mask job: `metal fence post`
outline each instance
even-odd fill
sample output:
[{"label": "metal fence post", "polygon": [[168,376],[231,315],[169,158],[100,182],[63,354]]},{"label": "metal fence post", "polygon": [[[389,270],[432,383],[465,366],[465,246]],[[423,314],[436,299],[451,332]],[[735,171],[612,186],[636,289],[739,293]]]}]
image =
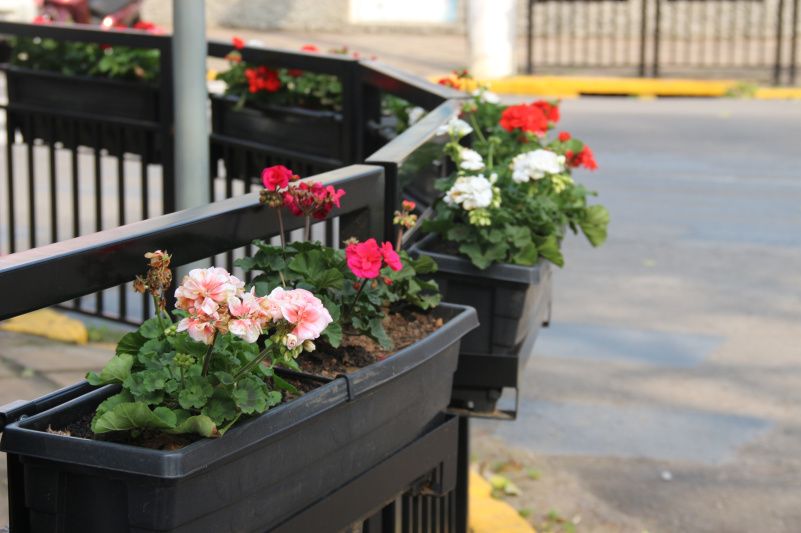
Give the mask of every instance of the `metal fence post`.
[{"label": "metal fence post", "polygon": [[781,85],[782,56],[783,38],[783,22],[784,0],[779,0],[778,5],[776,35],[776,40],[775,59],[773,73],[773,85]]},{"label": "metal fence post", "polygon": [[526,57],[526,74],[533,74],[533,53],[534,45],[533,41],[534,37],[533,32],[533,12],[535,0],[529,0],[527,6],[527,26]]},{"label": "metal fence post", "polygon": [[796,83],[797,71],[797,66],[798,60],[797,56],[799,25],[798,23],[799,19],[799,0],[794,0],[793,5],[791,46],[790,53],[788,80],[788,84],[793,85]]},{"label": "metal fence post", "polygon": [[660,58],[661,36],[661,0],[655,0],[654,38],[653,49],[652,77],[660,77]]},{"label": "metal fence post", "polygon": [[640,77],[646,77],[647,33],[648,4],[647,0],[641,0],[641,10],[640,33],[640,52],[638,72]]}]

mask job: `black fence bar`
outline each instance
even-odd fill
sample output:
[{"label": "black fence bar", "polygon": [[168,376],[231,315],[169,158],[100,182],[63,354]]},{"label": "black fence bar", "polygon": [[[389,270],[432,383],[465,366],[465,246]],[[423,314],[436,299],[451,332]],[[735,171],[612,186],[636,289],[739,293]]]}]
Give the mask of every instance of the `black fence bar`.
[{"label": "black fence bar", "polygon": [[528,73],[566,73],[581,71],[619,75],[730,78],[780,85],[797,83],[799,19],[799,0],[530,0],[527,4],[527,36],[525,60],[522,70]]}]

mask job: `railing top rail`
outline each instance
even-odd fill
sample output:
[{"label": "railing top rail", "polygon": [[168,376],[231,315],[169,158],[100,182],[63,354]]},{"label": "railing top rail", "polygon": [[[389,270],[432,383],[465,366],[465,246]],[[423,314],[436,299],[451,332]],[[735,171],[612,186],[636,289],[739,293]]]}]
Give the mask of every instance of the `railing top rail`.
[{"label": "railing top rail", "polygon": [[[256,63],[276,68],[294,68],[327,74],[342,75],[351,70],[358,61],[350,56],[324,53],[299,51],[250,45],[246,46],[238,50],[244,61]],[[208,40],[208,55],[212,57],[224,58],[234,49],[230,42],[217,40]]]},{"label": "railing top rail", "polygon": [[438,84],[430,82],[422,78],[376,60],[360,60],[362,71],[361,76],[364,83],[371,85],[385,92],[393,94],[426,109],[433,109],[445,100],[460,100],[469,97],[466,93]]},{"label": "railing top rail", "polygon": [[[279,230],[275,213],[260,204],[257,192],[174,213],[17,253],[0,258],[0,291],[7,296],[0,311],[0,320],[15,316],[133,280],[144,269],[143,253],[164,248],[174,255],[174,265],[179,266],[245,245],[254,239],[277,235]],[[307,178],[312,181],[335,185],[347,191],[341,207],[331,211],[331,217],[367,212],[370,231],[380,237],[383,212],[384,186],[383,168],[377,166],[353,165]],[[300,217],[288,217],[287,230],[302,228],[303,221]]]},{"label": "railing top rail", "polygon": [[392,163],[400,165],[404,162],[417,150],[436,136],[438,128],[449,121],[453,117],[459,114],[460,102],[456,100],[446,100],[428,113],[418,122],[410,127],[367,158],[365,162],[379,164]]},{"label": "railing top rail", "polygon": [[0,34],[28,37],[50,38],[66,41],[88,42],[137,48],[149,48],[163,50],[168,50],[171,46],[171,34],[157,35],[138,30],[117,28],[106,30],[100,29],[95,25],[50,23],[46,24],[35,24],[0,21]]}]

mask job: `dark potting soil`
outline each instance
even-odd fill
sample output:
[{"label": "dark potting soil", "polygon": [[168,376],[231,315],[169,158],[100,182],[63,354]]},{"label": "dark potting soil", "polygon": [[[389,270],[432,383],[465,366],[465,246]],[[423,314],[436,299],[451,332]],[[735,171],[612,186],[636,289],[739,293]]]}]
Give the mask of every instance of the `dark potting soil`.
[{"label": "dark potting soil", "polygon": [[305,373],[332,378],[344,373],[349,373],[384,359],[398,351],[426,337],[443,325],[443,320],[429,313],[410,311],[388,313],[384,320],[384,327],[394,346],[388,350],[382,349],[378,343],[364,335],[345,335],[339,348],[335,348],[320,342],[316,351],[302,354],[298,360],[301,370]]},{"label": "dark potting soil", "polygon": [[[63,428],[47,428],[47,432],[65,436],[69,436],[87,439],[107,441],[160,450],[170,451],[179,449],[203,438],[198,435],[185,434],[179,435],[173,435],[154,430],[143,430],[134,435],[129,432],[117,432],[98,435],[94,434],[91,429],[91,422],[94,416],[94,411],[83,415]],[[288,382],[297,389],[297,393],[282,391],[283,396],[282,403],[289,402],[322,385],[322,383],[309,380],[303,380],[288,376],[284,376],[284,380]]]}]

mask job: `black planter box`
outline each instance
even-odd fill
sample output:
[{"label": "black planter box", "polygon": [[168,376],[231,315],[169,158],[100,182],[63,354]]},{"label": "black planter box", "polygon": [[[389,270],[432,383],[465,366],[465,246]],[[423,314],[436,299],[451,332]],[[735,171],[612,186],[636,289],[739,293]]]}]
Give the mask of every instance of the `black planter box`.
[{"label": "black planter box", "polygon": [[230,96],[210,95],[212,106],[212,133],[225,137],[246,142],[260,144],[346,162],[349,158],[343,149],[344,130],[342,113],[333,111],[314,110],[295,107],[272,106],[256,108],[246,106],[237,108],[237,99]]},{"label": "black planter box", "polygon": [[[551,264],[543,260],[531,267],[507,264],[496,264],[483,271],[474,267],[468,259],[430,250],[438,237],[430,234],[410,248],[411,255],[428,255],[438,263],[438,272],[432,276],[438,283],[445,301],[476,307],[480,326],[465,336],[454,381],[452,407],[489,414],[495,411],[496,404],[504,387],[519,388],[518,380],[530,356],[534,341],[542,324],[548,320],[551,300]],[[515,417],[515,412],[506,414]]]},{"label": "black planter box", "polygon": [[47,427],[61,427],[82,414],[92,412],[98,403],[114,392],[115,386],[104,387],[5,427],[1,449],[9,454],[10,470],[18,473],[9,477],[9,500],[13,531],[86,532],[138,531],[211,532],[265,531],[273,528],[360,475],[435,426],[449,401],[453,374],[457,365],[460,339],[477,325],[474,309],[444,303],[437,311],[446,321],[444,326],[426,338],[380,362],[333,381],[236,427],[220,439],[203,439],[176,451],[151,450],[122,444],[69,437],[45,432]]},{"label": "black planter box", "polygon": [[80,145],[104,149],[115,156],[128,152],[145,156],[148,163],[157,160],[162,142],[155,133],[162,124],[161,94],[157,85],[85,76],[69,76],[58,73],[23,68],[6,64],[1,67],[6,74],[9,109],[9,127],[20,132],[27,144],[38,138],[48,144],[57,142],[72,150]]}]

